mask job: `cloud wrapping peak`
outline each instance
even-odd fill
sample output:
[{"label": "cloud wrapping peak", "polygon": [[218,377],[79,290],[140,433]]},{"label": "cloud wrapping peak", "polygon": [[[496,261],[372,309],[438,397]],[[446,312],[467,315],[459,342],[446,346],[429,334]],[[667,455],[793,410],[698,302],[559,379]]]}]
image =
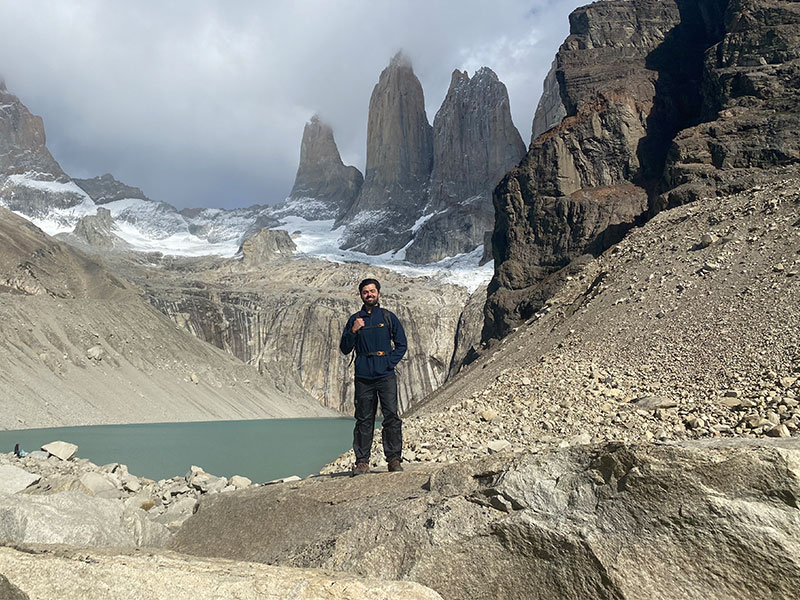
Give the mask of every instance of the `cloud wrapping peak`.
[{"label": "cloud wrapping peak", "polygon": [[50,150],[70,175],[89,178],[109,171],[126,183],[142,188],[150,197],[182,206],[240,206],[281,201],[292,187],[304,125],[315,112],[332,125],[343,160],[364,170],[368,100],[380,73],[399,50],[410,59],[423,86],[429,122],[443,100],[454,68],[473,72],[483,66],[491,67],[508,87],[515,124],[526,138],[544,78],[557,48],[568,32],[567,14],[581,2],[558,0],[517,0],[442,2],[415,0],[396,2],[301,0],[297,2],[257,1],[192,1],[116,3],[93,0],[19,2],[0,0],[0,68],[10,89],[35,113],[44,117]]}]

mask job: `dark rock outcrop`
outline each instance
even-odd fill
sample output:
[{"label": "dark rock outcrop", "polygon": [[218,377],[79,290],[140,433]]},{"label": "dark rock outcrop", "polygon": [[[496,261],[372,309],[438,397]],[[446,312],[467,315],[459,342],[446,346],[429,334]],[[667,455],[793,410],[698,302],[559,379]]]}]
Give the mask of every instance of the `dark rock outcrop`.
[{"label": "dark rock outcrop", "polygon": [[31,113],[18,97],[10,93],[3,83],[0,87],[0,205],[29,216],[40,217],[48,215],[52,209],[66,209],[81,203],[86,199],[82,191],[71,182],[45,146],[45,132],[42,118]]},{"label": "dark rock outcrop", "polygon": [[432,129],[427,119],[422,88],[407,58],[399,52],[382,73],[370,99],[367,140],[367,158],[364,182],[358,197],[347,214],[340,222],[347,223],[341,247],[372,254],[378,254],[403,247],[412,237],[412,227],[427,202],[427,194],[433,159]]},{"label": "dark rock outcrop", "polygon": [[140,188],[127,185],[115,179],[112,175],[107,173],[101,176],[87,179],[74,178],[73,181],[82,189],[83,189],[96,204],[104,204],[115,201],[125,199],[133,199],[150,200]]},{"label": "dark rock outcrop", "polygon": [[52,175],[52,180],[67,181],[67,177],[46,147],[46,139],[42,117],[32,114],[18,98],[7,90],[4,82],[0,82],[0,177],[10,175],[34,172]]},{"label": "dark rock outcrop", "polygon": [[491,69],[483,67],[470,78],[466,72],[454,71],[448,93],[433,122],[433,163],[428,204],[423,213],[430,216],[415,233],[414,240],[406,251],[406,258],[412,262],[427,263],[470,251],[483,243],[485,232],[492,229],[495,220],[490,194],[504,174],[525,155],[525,146],[511,118],[507,89]]},{"label": "dark rock outcrop", "polygon": [[798,10],[796,3],[761,0],[687,2],[683,0],[630,2],[617,0],[580,7],[570,17],[571,33],[558,52],[553,73],[548,77],[533,132],[539,134],[519,167],[508,174],[495,192],[496,223],[492,242],[497,271],[489,289],[484,338],[502,336],[541,307],[530,301],[540,281],[584,252],[599,253],[619,239],[629,227],[660,209],[694,200],[717,187],[737,169],[768,167],[798,160],[797,82]]},{"label": "dark rock outcrop", "polygon": [[678,445],[628,445],[612,443],[458,463],[442,467],[431,465],[402,473],[377,473],[355,478],[315,478],[289,485],[268,486],[233,495],[208,497],[173,539],[173,548],[186,553],[298,567],[314,567],[423,583],[447,598],[666,599],[722,597],[794,599],[800,594],[800,546],[797,542],[800,450],[796,439],[771,442],[697,442]]},{"label": "dark rock outcrop", "polygon": [[74,245],[84,246],[89,251],[101,251],[130,249],[130,244],[114,233],[114,222],[110,210],[100,207],[95,215],[89,215],[81,218],[76,225],[72,233],[68,234],[58,234],[56,237]]},{"label": "dark rock outcrop", "polygon": [[359,193],[363,182],[363,176],[357,168],[344,165],[335,142],[332,129],[315,114],[305,126],[301,145],[300,162],[293,187],[285,204],[292,213],[311,219],[338,219],[348,212]]},{"label": "dark rock outcrop", "polygon": [[240,246],[239,253],[242,257],[242,263],[249,268],[255,268],[271,263],[276,260],[289,258],[297,248],[287,231],[281,230],[262,229],[259,233],[249,238]]},{"label": "dark rock outcrop", "polygon": [[733,0],[728,6],[720,25],[725,31],[723,39],[706,53],[703,66],[702,99],[702,123],[681,131],[669,150],[662,186],[664,193],[652,200],[651,207],[654,212],[712,195],[736,191],[737,184],[730,180],[741,178],[747,171],[766,169],[800,161],[800,5],[796,2],[757,0]]}]

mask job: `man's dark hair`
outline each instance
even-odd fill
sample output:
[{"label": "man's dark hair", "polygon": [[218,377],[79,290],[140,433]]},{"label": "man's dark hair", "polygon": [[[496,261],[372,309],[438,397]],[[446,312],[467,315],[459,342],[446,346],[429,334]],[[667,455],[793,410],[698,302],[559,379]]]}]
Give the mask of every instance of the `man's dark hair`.
[{"label": "man's dark hair", "polygon": [[380,284],[378,280],[372,278],[368,278],[363,280],[359,283],[358,289],[360,294],[364,287],[371,284],[375,285],[378,292],[380,292]]}]

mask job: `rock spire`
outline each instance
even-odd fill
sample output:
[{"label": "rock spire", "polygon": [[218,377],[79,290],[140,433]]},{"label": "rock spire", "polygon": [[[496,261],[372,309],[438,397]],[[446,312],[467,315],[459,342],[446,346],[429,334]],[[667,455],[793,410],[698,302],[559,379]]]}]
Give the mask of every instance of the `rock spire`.
[{"label": "rock spire", "polygon": [[504,174],[521,160],[526,149],[521,137],[512,120],[506,87],[491,69],[483,67],[470,78],[466,71],[455,70],[452,75],[450,87],[441,107],[434,118],[433,131],[433,167],[430,185],[430,198],[424,213],[434,215],[417,231],[413,242],[406,252],[406,258],[413,262],[424,263],[467,252],[484,243],[484,234],[493,228],[494,214],[491,198],[492,191]]},{"label": "rock spire", "polygon": [[318,219],[340,218],[348,211],[357,197],[363,183],[363,176],[357,168],[343,164],[330,126],[321,120],[318,115],[314,115],[305,126],[301,146],[300,161],[293,188],[288,198],[289,203],[295,204],[295,210]]},{"label": "rock spire", "polygon": [[371,254],[377,254],[403,247],[412,237],[411,228],[427,201],[427,189],[433,162],[432,128],[426,117],[422,86],[414,73],[409,59],[399,52],[382,73],[372,93],[369,107],[366,168],[364,182],[358,197],[343,221],[347,223],[342,246]]}]

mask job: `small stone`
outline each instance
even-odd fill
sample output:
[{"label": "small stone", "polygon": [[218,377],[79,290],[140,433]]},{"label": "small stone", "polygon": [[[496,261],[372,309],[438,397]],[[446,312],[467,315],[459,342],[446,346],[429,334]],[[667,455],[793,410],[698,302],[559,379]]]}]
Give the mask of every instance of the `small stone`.
[{"label": "small stone", "polygon": [[765,426],[772,426],[775,425],[768,420],[758,415],[753,415],[747,419],[745,423],[749,429],[754,429]]},{"label": "small stone", "polygon": [[798,380],[798,377],[782,377],[780,380],[780,384],[783,388],[787,389],[792,387]]},{"label": "small stone", "polygon": [[675,401],[667,398],[655,396],[645,396],[635,400],[633,404],[639,409],[646,411],[653,411],[659,409],[665,409],[677,407],[679,405]]},{"label": "small stone", "polygon": [[199,384],[199,378],[196,372],[192,372],[190,376],[190,381],[196,385]]},{"label": "small stone", "polygon": [[786,425],[780,424],[782,425],[778,425],[767,431],[767,435],[771,437],[790,437],[790,432]]},{"label": "small stone", "polygon": [[506,440],[494,440],[496,441],[489,442],[487,446],[489,453],[492,454],[499,453],[507,450],[511,448],[511,443]]},{"label": "small stone", "polygon": [[86,355],[88,359],[97,361],[101,361],[105,353],[104,348],[100,345],[96,345],[91,347],[86,351]]},{"label": "small stone", "polygon": [[773,272],[781,273],[785,271],[785,267],[783,264],[779,263],[775,265],[774,265],[772,271],[773,269]]},{"label": "small stone", "polygon": [[490,422],[494,420],[497,416],[497,414],[494,410],[488,409],[484,410],[481,414],[481,420],[485,422]]},{"label": "small stone", "polygon": [[41,447],[42,450],[47,452],[51,455],[55,456],[61,460],[66,461],[74,457],[78,449],[77,445],[61,441],[54,441]]},{"label": "small stone", "polygon": [[713,234],[707,233],[702,235],[699,244],[698,242],[698,247],[702,249],[706,248],[717,242],[718,238]]},{"label": "small stone", "polygon": [[730,409],[737,409],[742,407],[742,404],[740,400],[736,398],[723,398],[721,402],[722,405]]},{"label": "small stone", "polygon": [[705,427],[705,423],[703,419],[698,417],[691,417],[685,421],[686,427],[690,429],[699,429]]},{"label": "small stone", "polygon": [[737,390],[726,390],[723,396],[726,398],[740,398],[741,396],[741,392]]},{"label": "small stone", "polygon": [[521,380],[522,385],[527,385],[525,386],[531,385],[532,382],[531,381],[528,377],[523,377]]}]

